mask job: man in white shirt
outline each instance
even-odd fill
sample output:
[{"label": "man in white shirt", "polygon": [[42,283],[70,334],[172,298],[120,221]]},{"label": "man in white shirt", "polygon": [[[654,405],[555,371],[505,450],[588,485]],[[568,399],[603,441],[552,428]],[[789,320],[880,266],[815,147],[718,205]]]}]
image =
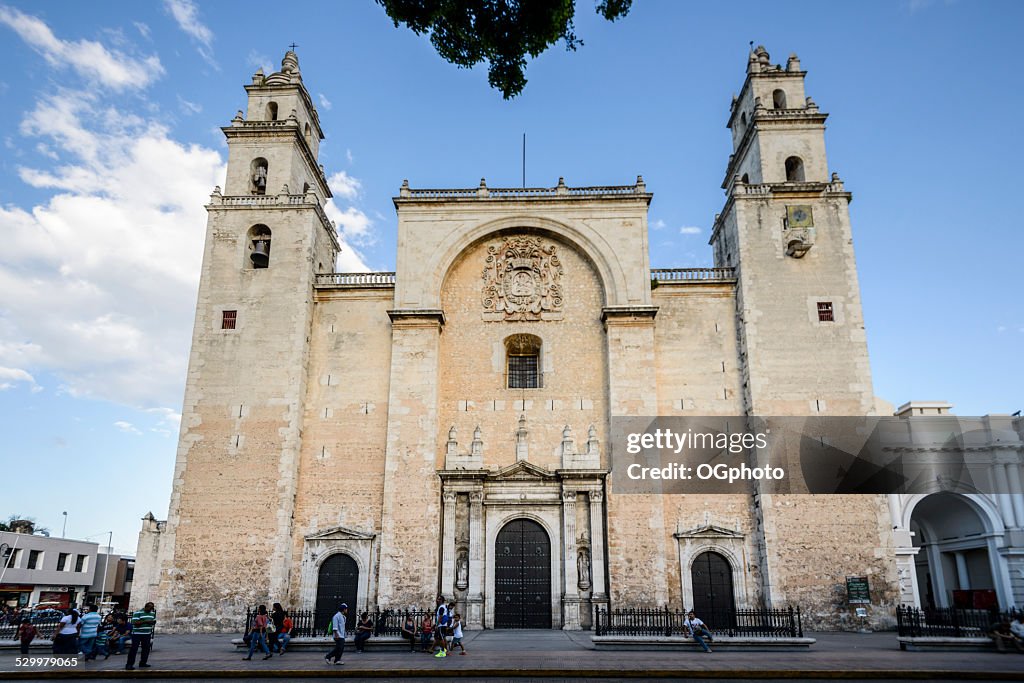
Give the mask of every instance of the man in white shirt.
[{"label": "man in white shirt", "polygon": [[696,617],[695,613],[692,609],[688,614],[684,624],[689,630],[693,638],[702,648],[705,653],[713,652],[704,640],[705,637],[709,641],[713,641],[713,638],[703,621]]},{"label": "man in white shirt", "polygon": [[333,656],[333,664],[338,665],[343,664],[342,657],[345,645],[346,623],[346,618],[348,607],[347,603],[341,603],[338,610],[332,618],[331,627],[332,635],[334,642],[334,648],[325,656],[324,661],[330,663]]}]

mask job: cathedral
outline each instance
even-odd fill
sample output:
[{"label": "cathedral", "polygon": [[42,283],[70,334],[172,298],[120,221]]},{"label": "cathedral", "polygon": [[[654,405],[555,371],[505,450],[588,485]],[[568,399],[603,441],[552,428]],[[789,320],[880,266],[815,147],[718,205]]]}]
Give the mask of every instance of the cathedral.
[{"label": "cathedral", "polygon": [[[432,606],[438,593],[455,600],[469,628],[588,629],[600,607],[693,607],[703,614],[742,608],[799,606],[811,627],[855,626],[854,607],[873,625],[891,624],[895,605],[948,604],[955,590],[991,591],[1004,606],[1024,602],[1024,497],[983,495],[801,495],[760,491],[713,495],[615,492],[610,421],[621,416],[893,415],[893,409],[874,398],[849,214],[850,193],[825,160],[825,114],[805,91],[803,68],[795,55],[776,65],[762,46],[750,52],[742,85],[727,114],[733,143],[722,185],[726,197],[710,237],[714,268],[650,268],[647,189],[642,178],[620,186],[488,187],[421,189],[403,181],[393,201],[398,221],[396,272],[334,273],[340,241],[323,208],[331,193],[317,155],[324,134],[293,51],[286,52],[278,73],[257,72],[246,86],[247,104],[223,129],[229,149],[226,182],[211,197],[170,508],[165,522],[147,514],[140,535],[132,602],[155,601],[167,630],[236,630],[250,604],[280,602],[289,608],[331,612],[342,599],[354,608]],[[1019,485],[1021,420],[992,416],[992,430],[1015,436],[1004,474]],[[931,402],[901,407],[907,416],[948,413],[949,404]],[[869,586],[865,603],[848,599],[850,576]]]}]

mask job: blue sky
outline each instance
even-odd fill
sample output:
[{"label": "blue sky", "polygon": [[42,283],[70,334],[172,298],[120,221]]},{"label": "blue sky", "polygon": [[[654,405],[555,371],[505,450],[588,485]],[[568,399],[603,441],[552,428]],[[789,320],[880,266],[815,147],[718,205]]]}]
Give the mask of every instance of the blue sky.
[{"label": "blue sky", "polygon": [[595,16],[590,0],[579,2],[575,28],[585,43],[575,54],[555,47],[529,64],[525,94],[508,103],[487,86],[485,69],[459,70],[438,58],[426,39],[396,28],[372,0],[300,3],[189,1],[4,3],[0,0],[0,30],[5,66],[0,82],[0,396],[2,514],[30,514],[59,534],[65,509],[70,537],[96,536],[113,529],[115,548],[132,552],[142,514],[166,515],[209,192],[223,180],[225,148],[220,130],[244,104],[243,86],[257,67],[276,71],[288,43],[297,42],[303,78],[317,103],[327,139],[320,153],[336,195],[331,210],[346,246],[338,270],[393,270],[396,238],[392,197],[405,177],[415,187],[520,184],[522,133],[528,135],[527,184],[549,187],[562,175],[570,185],[629,184],[641,173],[655,197],[650,209],[652,266],[689,267],[711,264],[708,227],[724,200],[720,185],[731,146],[726,124],[730,96],[741,87],[749,40],[766,46],[777,63],[796,51],[808,72],[807,91],[827,113],[829,165],[855,195],[851,210],[876,394],[897,404],[912,399],[947,399],[961,415],[1012,412],[1024,407],[1019,349],[1024,341],[1020,259],[1024,246],[1017,191],[1024,140],[1017,120],[1024,107],[1018,58],[1024,3],[932,0],[847,3],[682,2],[639,0],[628,17],[612,25]]}]

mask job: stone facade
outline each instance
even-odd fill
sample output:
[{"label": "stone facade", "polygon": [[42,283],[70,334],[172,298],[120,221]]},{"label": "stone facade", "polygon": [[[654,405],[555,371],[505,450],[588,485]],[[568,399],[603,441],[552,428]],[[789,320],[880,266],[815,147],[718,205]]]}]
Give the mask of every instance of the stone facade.
[{"label": "stone facade", "polygon": [[871,415],[875,407],[847,205],[851,196],[826,165],[823,115],[803,91],[804,73],[794,56],[783,70],[760,48],[751,54],[746,80],[729,116],[735,148],[725,180],[726,200],[711,237],[716,268],[651,271],[648,254],[648,194],[644,182],[612,187],[497,189],[414,190],[405,182],[394,201],[398,216],[397,273],[332,274],[339,243],[321,205],[330,194],[316,159],[321,132],[293,52],[286,55],[280,73],[253,76],[247,111],[224,129],[230,150],[227,187],[213,193],[171,506],[165,524],[147,518],[141,535],[134,601],[154,600],[171,614],[167,628],[213,630],[236,627],[246,605],[275,601],[306,610],[316,608],[327,558],[343,554],[356,564],[355,607],[433,605],[436,593],[456,598],[470,628],[507,626],[508,555],[530,546],[539,584],[530,616],[554,628],[588,628],[596,606],[693,605],[698,565],[712,554],[726,565],[734,607],[801,605],[813,625],[848,624],[852,611],[839,591],[847,575],[870,577],[873,623],[885,624],[900,596],[893,502],[882,496],[716,495],[614,495],[610,476],[609,422],[613,416],[682,415]]}]

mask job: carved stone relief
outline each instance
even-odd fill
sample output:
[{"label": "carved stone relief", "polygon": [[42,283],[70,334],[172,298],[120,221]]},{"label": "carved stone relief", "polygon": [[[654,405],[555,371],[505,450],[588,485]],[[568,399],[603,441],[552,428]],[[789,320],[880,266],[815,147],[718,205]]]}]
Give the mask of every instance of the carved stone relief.
[{"label": "carved stone relief", "polygon": [[562,316],[563,292],[560,281],[563,269],[554,244],[546,244],[535,236],[514,236],[506,239],[502,244],[488,247],[483,274],[483,289],[482,294],[483,320],[490,321],[560,320]]}]

